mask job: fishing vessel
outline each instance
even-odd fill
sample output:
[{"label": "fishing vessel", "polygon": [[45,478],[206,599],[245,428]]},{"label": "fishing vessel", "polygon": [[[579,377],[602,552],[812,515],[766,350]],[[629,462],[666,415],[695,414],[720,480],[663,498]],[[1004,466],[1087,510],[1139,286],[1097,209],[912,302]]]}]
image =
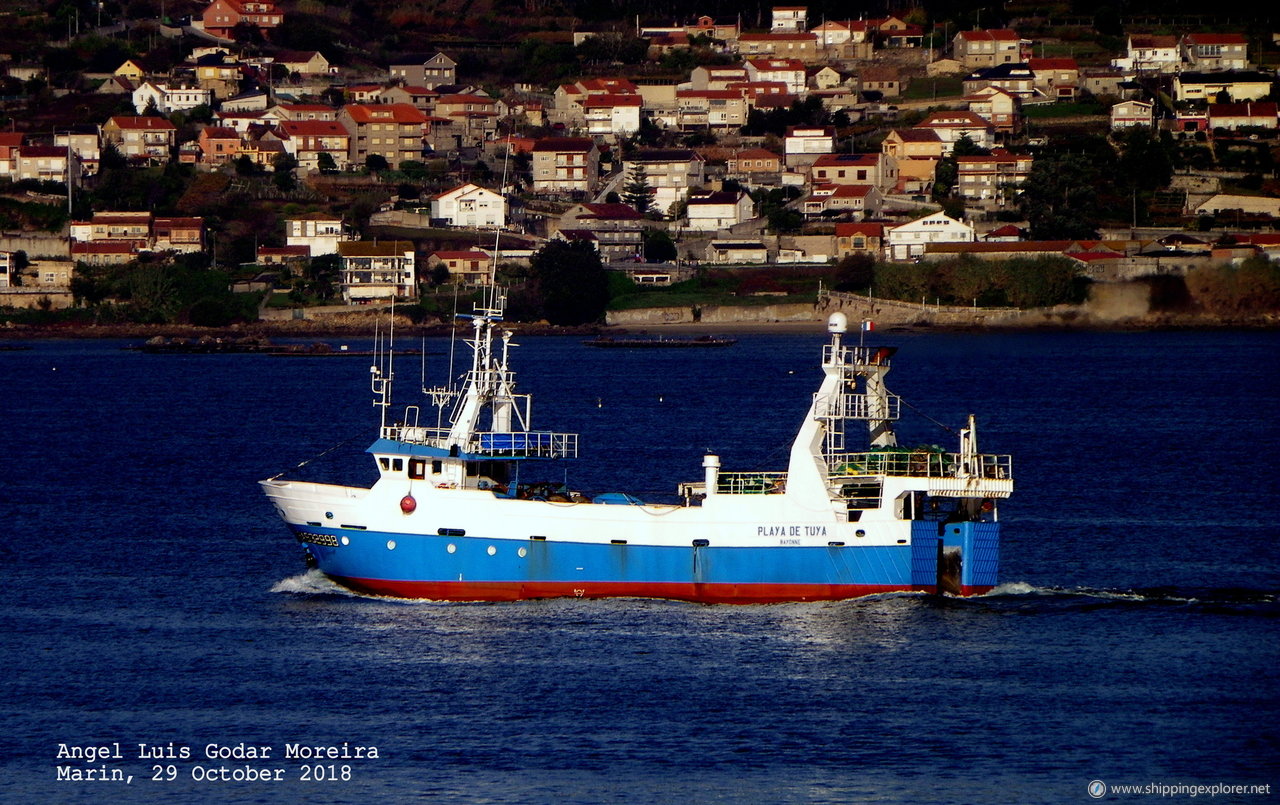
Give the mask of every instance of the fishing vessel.
[{"label": "fishing vessel", "polygon": [[371,595],[458,601],[500,601],[562,597],[657,597],[711,603],[754,603],[843,599],[898,590],[973,595],[997,585],[999,545],[998,502],[1013,492],[1010,456],[979,453],[974,418],[959,430],[958,451],[898,446],[894,430],[902,401],[885,386],[895,348],[848,344],[848,318],[837,312],[828,319],[829,342],[822,349],[822,377],[782,470],[723,470],[719,455],[702,455],[702,476],[676,484],[678,503],[649,503],[622,492],[590,496],[561,483],[540,480],[579,455],[577,434],[532,428],[530,395],[518,393],[511,361],[512,333],[503,326],[503,299],[499,295],[471,315],[470,364],[457,384],[422,389],[428,405],[412,405],[392,416],[392,368],[371,368],[373,399],[382,412],[379,434],[368,449],[380,476],[370,487],[285,479],[282,474],[259,483],[300,546],[307,562],[341,585]]}]

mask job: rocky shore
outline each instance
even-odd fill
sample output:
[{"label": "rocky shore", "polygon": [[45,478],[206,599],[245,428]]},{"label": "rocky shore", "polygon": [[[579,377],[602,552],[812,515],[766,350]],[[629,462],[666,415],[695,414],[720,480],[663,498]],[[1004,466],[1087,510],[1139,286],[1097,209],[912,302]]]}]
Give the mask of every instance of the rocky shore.
[{"label": "rocky shore", "polygon": [[[658,332],[680,334],[808,333],[821,330],[828,313],[841,308],[852,318],[871,318],[879,330],[916,331],[1009,331],[1033,329],[1094,330],[1227,329],[1274,329],[1280,326],[1280,312],[1232,316],[1192,312],[1161,312],[1095,303],[1031,311],[1008,311],[968,310],[964,316],[916,305],[904,314],[901,303],[892,306],[876,301],[865,306],[824,304],[809,307],[803,316],[792,311],[785,319],[763,320],[756,314],[735,319],[722,308],[712,320],[698,320],[689,316],[638,316],[609,325],[562,327],[541,323],[510,322],[510,328],[523,335],[567,335],[580,336]],[[33,339],[129,339],[144,342],[155,338],[196,340],[203,338],[250,340],[275,339],[299,340],[368,337],[387,330],[387,317],[372,313],[314,320],[289,320],[238,324],[223,328],[203,328],[186,325],[100,324],[61,324],[45,326],[9,324],[0,328],[0,342]],[[396,335],[406,338],[447,335],[451,328],[447,323],[416,324],[398,315],[395,323]]]}]

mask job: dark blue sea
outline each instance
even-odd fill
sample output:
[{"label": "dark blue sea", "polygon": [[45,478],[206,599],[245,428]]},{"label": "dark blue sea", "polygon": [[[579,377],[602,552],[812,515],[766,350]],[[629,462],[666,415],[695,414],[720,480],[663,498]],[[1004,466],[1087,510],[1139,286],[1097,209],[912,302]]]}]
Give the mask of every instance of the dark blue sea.
[{"label": "dark blue sea", "polygon": [[[0,355],[3,422],[0,659],[0,801],[7,803],[149,802],[730,803],[1090,803],[1089,782],[1104,782],[1103,802],[1189,801],[1195,786],[1270,786],[1262,793],[1201,791],[1193,799],[1253,803],[1280,799],[1280,399],[1277,374],[1280,332],[1159,332],[1147,333],[876,334],[900,349],[888,382],[906,401],[901,441],[955,446],[954,428],[976,413],[982,450],[1014,455],[1016,494],[1003,505],[1002,586],[984,598],[956,599],[907,594],[832,603],[724,607],[646,600],[453,604],[375,600],[348,595],[306,572],[299,550],[255,485],[310,458],[297,477],[370,481],[376,423],[366,359],[143,355],[116,341],[47,341]],[[747,335],[727,350],[593,350],[568,337],[524,337],[513,358],[539,427],[580,432],[582,457],[567,469],[574,488],[666,497],[680,481],[699,480],[703,451],[717,451],[726,469],[784,469],[789,442],[820,379],[821,327],[811,335]],[[420,387],[421,358],[404,356],[395,365],[402,404]],[[428,382],[443,379],[447,343],[426,342]],[[285,757],[290,747],[338,746],[338,758]],[[69,773],[132,774],[132,781],[58,779],[60,765]],[[1185,786],[1172,796],[1118,791],[1118,786]]]}]

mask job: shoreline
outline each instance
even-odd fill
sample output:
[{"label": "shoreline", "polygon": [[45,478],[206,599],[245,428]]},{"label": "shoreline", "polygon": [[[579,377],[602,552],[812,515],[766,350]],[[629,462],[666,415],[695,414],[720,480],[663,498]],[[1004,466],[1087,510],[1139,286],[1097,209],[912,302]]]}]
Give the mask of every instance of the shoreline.
[{"label": "shoreline", "polygon": [[[111,324],[81,325],[0,325],[0,343],[35,340],[120,339],[182,338],[189,339],[211,338],[229,340],[274,339],[307,340],[343,337],[371,337],[386,330],[385,321],[369,321],[336,323],[311,321],[259,322],[211,328],[177,324],[167,325]],[[1280,330],[1280,314],[1230,317],[1204,314],[1148,314],[1144,316],[1110,318],[1091,316],[1045,318],[1029,316],[1018,321],[951,323],[876,321],[876,332],[947,333],[983,332],[1068,331],[1093,332],[1101,331],[1234,330]],[[806,334],[825,331],[825,316],[803,321],[738,321],[654,323],[627,326],[599,324],[568,327],[540,323],[509,322],[510,329],[523,336],[557,335],[562,336],[635,335],[650,333],[701,335]],[[425,337],[448,335],[454,328],[445,323],[415,324],[399,318],[395,327],[404,336]]]}]

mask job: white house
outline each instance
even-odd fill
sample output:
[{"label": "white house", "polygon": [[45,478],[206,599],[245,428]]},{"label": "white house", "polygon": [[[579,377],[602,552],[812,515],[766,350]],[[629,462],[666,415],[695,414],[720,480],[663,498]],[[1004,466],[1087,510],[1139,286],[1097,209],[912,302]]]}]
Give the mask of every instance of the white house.
[{"label": "white house", "polygon": [[751,239],[720,239],[711,241],[706,248],[705,257],[708,262],[720,264],[762,264],[768,262],[768,249],[762,241]]},{"label": "white house", "polygon": [[934,131],[943,142],[952,147],[962,137],[968,137],[974,144],[987,149],[995,147],[994,129],[988,121],[968,110],[953,110],[932,113],[915,127]]},{"label": "white house", "polygon": [[852,33],[849,27],[837,21],[826,21],[810,30],[817,36],[819,46],[824,48],[835,47],[849,43],[852,38]]},{"label": "white house", "polygon": [[624,161],[623,170],[627,176],[632,176],[637,168],[643,168],[648,186],[652,189],[652,209],[666,214],[674,203],[686,197],[690,188],[701,187],[705,182],[705,159],[692,149],[648,149],[634,152]]},{"label": "white house", "polygon": [[414,243],[407,241],[353,241],[340,243],[338,251],[342,259],[341,283],[344,302],[356,304],[399,297],[416,297],[416,268]]},{"label": "white house", "polygon": [[16,286],[16,278],[18,273],[16,269],[16,261],[12,252],[0,251],[0,288],[6,288]]},{"label": "white house", "polygon": [[314,213],[300,217],[286,220],[286,242],[288,246],[305,246],[309,248],[311,256],[339,253],[339,244],[353,240],[345,233],[340,218],[322,213]]},{"label": "white house", "polygon": [[151,105],[161,114],[166,116],[176,111],[190,110],[202,105],[209,106],[213,100],[211,90],[194,87],[170,87],[164,84],[153,84],[145,81],[132,92],[132,100],[135,108],[140,115]]},{"label": "white house", "polygon": [[771,30],[776,33],[791,33],[802,32],[807,29],[807,7],[799,6],[774,6],[772,10],[772,19]]},{"label": "white house", "polygon": [[806,91],[807,79],[804,63],[798,59],[788,58],[757,58],[745,60],[744,64],[750,82],[775,82],[784,84],[788,93],[800,95]]},{"label": "white house", "polygon": [[833,153],[836,133],[834,127],[789,127],[784,136],[785,161],[787,166],[793,168],[804,168],[813,164],[821,155]]},{"label": "white house", "polygon": [[944,213],[938,212],[886,230],[885,237],[886,256],[892,260],[909,260],[922,256],[928,244],[935,243],[956,243],[975,242],[974,228],[962,221],[951,218]]},{"label": "white house", "polygon": [[751,197],[742,191],[733,192],[723,191],[709,192],[691,191],[687,206],[688,229],[698,231],[719,231],[752,218],[754,206]]},{"label": "white house", "polygon": [[630,136],[639,130],[643,98],[639,95],[605,93],[592,95],[583,99],[581,103],[588,134],[594,137],[616,138]]},{"label": "white house", "polygon": [[474,228],[495,228],[505,225],[506,211],[506,202],[504,197],[498,193],[471,183],[466,183],[431,198],[430,215],[432,219],[444,220],[451,226]]},{"label": "white house", "polygon": [[1127,100],[1114,104],[1110,111],[1110,123],[1113,130],[1134,126],[1143,126],[1149,128],[1153,127],[1153,103],[1139,100]]},{"label": "white house", "polygon": [[1181,61],[1178,38],[1174,36],[1162,35],[1130,35],[1127,42],[1126,56],[1111,60],[1112,66],[1126,73],[1147,74],[1155,73],[1168,74],[1176,73],[1180,69]]}]

